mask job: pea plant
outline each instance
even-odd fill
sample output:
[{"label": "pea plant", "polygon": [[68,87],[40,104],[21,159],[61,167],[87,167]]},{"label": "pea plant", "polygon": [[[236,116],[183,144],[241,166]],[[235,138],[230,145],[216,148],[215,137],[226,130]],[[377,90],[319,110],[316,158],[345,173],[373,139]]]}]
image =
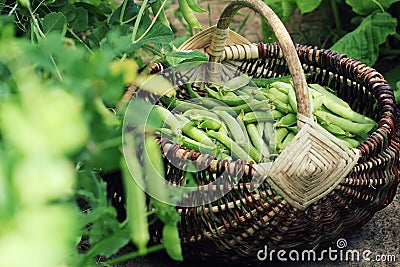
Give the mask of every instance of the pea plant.
[{"label": "pea plant", "polygon": [[[121,99],[127,86],[140,84],[148,77],[138,74],[138,69],[156,58],[175,64],[189,60],[206,60],[201,53],[177,53],[173,43],[174,35],[164,11],[166,1],[145,0],[141,3],[128,0],[122,2],[93,0],[83,1],[52,0],[48,1],[27,0],[15,1],[0,1],[0,74],[1,78],[0,91],[0,219],[2,227],[0,231],[0,257],[4,266],[76,266],[107,265],[155,251],[165,249],[172,259],[182,260],[182,256],[177,228],[178,215],[174,207],[152,199],[148,207],[145,194],[133,180],[122,153],[122,121],[126,106]],[[161,166],[161,156],[150,127],[145,134],[137,133],[134,141],[144,143],[155,158],[144,159],[145,169],[138,162],[134,170],[135,180],[152,174],[154,166]],[[125,186],[127,218],[118,213],[111,203],[108,185],[105,178],[117,179],[120,175]],[[162,244],[150,244],[148,216],[153,213],[164,223]],[[130,253],[110,258],[129,242],[133,243],[137,249]],[[195,1],[181,3],[183,8],[191,10],[190,25],[195,21],[192,8],[198,7]],[[160,79],[149,91],[166,87]],[[132,147],[132,161],[138,160],[134,145]],[[136,126],[140,128],[143,123],[138,121]]]}]

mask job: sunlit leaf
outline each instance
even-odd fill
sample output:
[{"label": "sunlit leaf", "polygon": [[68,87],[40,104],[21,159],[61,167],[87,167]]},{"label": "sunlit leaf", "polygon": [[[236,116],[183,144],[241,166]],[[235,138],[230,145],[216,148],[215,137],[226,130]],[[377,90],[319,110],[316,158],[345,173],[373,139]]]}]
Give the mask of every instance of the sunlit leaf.
[{"label": "sunlit leaf", "polygon": [[388,36],[396,33],[397,20],[388,13],[376,13],[365,18],[359,26],[353,31],[347,34],[331,47],[331,49],[339,53],[343,53],[368,65],[373,65],[377,60],[379,53],[379,45],[385,42],[385,41]]},{"label": "sunlit leaf", "polygon": [[45,34],[57,32],[64,36],[66,32],[67,25],[67,21],[65,16],[60,12],[56,12],[54,13],[50,13],[45,16],[42,23],[43,25],[43,30]]},{"label": "sunlit leaf", "polygon": [[302,13],[307,13],[312,11],[316,9],[321,4],[322,0],[316,0],[312,1],[308,0],[296,0],[297,5]]},{"label": "sunlit leaf", "polygon": [[346,0],[346,3],[351,6],[353,11],[358,14],[363,15],[368,15],[378,10],[379,11],[385,10],[390,7],[393,3],[399,2],[400,0],[376,0],[372,1],[372,0],[367,1],[355,0]]}]

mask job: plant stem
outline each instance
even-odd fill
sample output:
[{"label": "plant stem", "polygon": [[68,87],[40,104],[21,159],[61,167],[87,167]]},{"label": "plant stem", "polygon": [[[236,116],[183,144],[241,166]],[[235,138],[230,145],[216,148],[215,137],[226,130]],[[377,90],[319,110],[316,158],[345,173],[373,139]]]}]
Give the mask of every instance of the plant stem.
[{"label": "plant stem", "polygon": [[372,2],[374,2],[381,10],[381,12],[385,12],[385,10],[379,1],[375,0],[372,0]]},{"label": "plant stem", "polygon": [[123,25],[124,24],[123,20],[123,16],[124,17],[127,4],[128,0],[124,0],[122,4],[122,6],[119,19],[120,23],[120,25]]},{"label": "plant stem", "polygon": [[[45,39],[46,37],[42,30],[41,29],[39,24],[30,7],[28,7],[28,10],[31,17],[33,21],[34,25],[36,28],[39,34],[42,39]],[[60,81],[63,81],[63,79],[60,71],[54,59],[53,55],[50,55],[50,60],[55,69],[57,76]]]},{"label": "plant stem", "polygon": [[135,22],[132,34],[132,42],[135,43],[136,41],[136,37],[137,33],[142,17],[147,5],[148,0],[144,0],[142,4],[138,13],[137,18]]},{"label": "plant stem", "polygon": [[[101,266],[107,266],[121,262],[128,260],[135,257],[142,256],[139,252],[140,251],[136,251],[134,252],[128,253],[116,258],[109,260],[105,262],[100,263]],[[164,248],[164,244],[160,244],[147,248],[147,253],[150,253],[158,251],[163,249]]]},{"label": "plant stem", "polygon": [[139,41],[144,38],[146,34],[150,31],[157,19],[163,10],[165,4],[167,0],[164,0],[160,8],[155,16],[152,21],[150,25],[142,35],[136,40],[135,39],[134,43],[140,42]]},{"label": "plant stem", "polygon": [[336,0],[332,0],[330,1],[332,10],[334,17],[336,27],[339,32],[342,32],[342,23],[341,23],[339,11],[337,5]]},{"label": "plant stem", "polygon": [[93,52],[89,46],[77,35],[75,34],[71,28],[67,28],[68,32],[70,32],[70,34],[82,44],[88,51],[88,52],[93,53]]},{"label": "plant stem", "polygon": [[156,55],[162,58],[165,56],[162,53],[151,46],[147,44],[143,44],[143,46],[142,47]]}]

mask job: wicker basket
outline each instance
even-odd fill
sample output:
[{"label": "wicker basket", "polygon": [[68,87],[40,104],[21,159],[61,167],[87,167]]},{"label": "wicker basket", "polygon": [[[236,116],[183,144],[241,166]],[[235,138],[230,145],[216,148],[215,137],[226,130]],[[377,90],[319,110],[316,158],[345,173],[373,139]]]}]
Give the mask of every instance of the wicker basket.
[{"label": "wicker basket", "polygon": [[[199,186],[214,180],[224,172],[233,177],[241,176],[240,182],[225,196],[209,204],[193,207],[180,207],[180,234],[185,256],[217,257],[229,261],[246,258],[255,259],[258,251],[267,245],[269,249],[308,249],[331,244],[346,232],[367,222],[375,212],[383,208],[392,201],[399,182],[399,169],[400,134],[393,91],[380,73],[360,62],[334,52],[301,45],[294,46],[285,28],[273,11],[260,0],[236,0],[229,4],[223,12],[217,25],[199,33],[180,47],[181,51],[198,49],[207,54],[211,62],[227,63],[252,77],[275,77],[291,74],[294,81],[298,106],[298,125],[301,129],[291,143],[276,159],[267,174],[258,164],[241,160],[233,161],[217,160],[213,157],[195,152],[166,139],[160,141],[161,148],[168,157],[181,161],[189,161],[205,168],[193,175]],[[329,86],[356,111],[373,118],[379,123],[378,128],[358,148],[350,150],[315,122],[311,113],[306,81],[304,73],[307,73],[307,82]],[[241,7],[247,7],[256,11],[268,22],[275,33],[279,44],[253,44],[237,34],[227,30],[232,17]],[[186,172],[166,162],[168,166],[166,176],[170,181],[179,185]],[[151,230],[153,238],[157,242],[161,241],[160,223],[156,223]],[[253,192],[248,184],[256,177],[262,178],[262,184]],[[209,70],[212,79],[218,79],[220,70],[216,68]],[[182,87],[177,94],[183,98],[190,98]],[[163,68],[163,64],[155,64],[152,70],[157,73]]]}]

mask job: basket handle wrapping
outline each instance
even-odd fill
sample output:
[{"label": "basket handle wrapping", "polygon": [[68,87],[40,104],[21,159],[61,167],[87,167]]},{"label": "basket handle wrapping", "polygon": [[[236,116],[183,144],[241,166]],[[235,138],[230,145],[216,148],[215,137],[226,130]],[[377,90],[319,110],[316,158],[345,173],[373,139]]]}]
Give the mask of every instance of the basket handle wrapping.
[{"label": "basket handle wrapping", "polygon": [[[275,34],[281,49],[288,65],[293,81],[295,89],[298,108],[298,113],[312,120],[313,116],[311,110],[308,89],[303,69],[292,40],[283,23],[270,7],[260,0],[235,0],[228,5],[223,12],[220,17],[212,37],[211,43],[208,51],[211,63],[220,63],[224,50],[229,31],[228,27],[233,17],[241,8],[246,7],[251,9],[260,14],[268,23]],[[220,64],[211,64],[209,72],[214,75],[220,72]]]}]

